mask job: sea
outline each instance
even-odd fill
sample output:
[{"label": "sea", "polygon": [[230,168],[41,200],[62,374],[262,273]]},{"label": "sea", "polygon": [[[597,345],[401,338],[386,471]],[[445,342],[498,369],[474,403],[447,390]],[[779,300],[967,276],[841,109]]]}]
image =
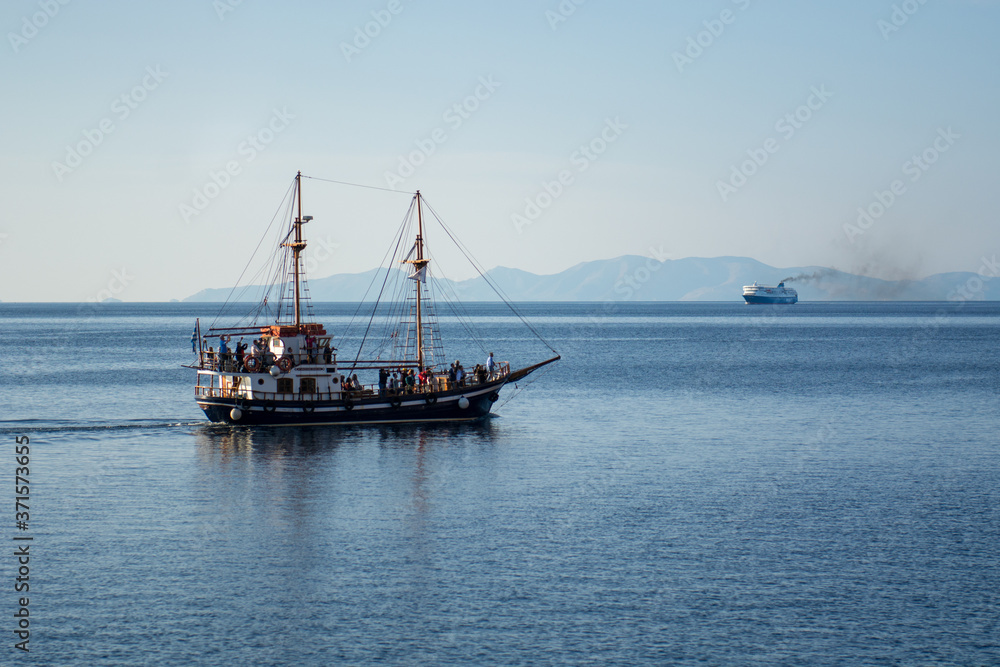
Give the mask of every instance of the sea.
[{"label": "sea", "polygon": [[[4,540],[0,562],[0,663],[7,665],[565,665],[1000,665],[1000,303],[800,303],[793,306],[751,306],[733,303],[572,303],[468,304],[462,312],[438,311],[447,362],[484,363],[487,353],[521,367],[560,354],[562,359],[503,391],[491,418],[476,424],[252,428],[210,424],[194,403],[191,334],[197,318],[204,330],[216,322],[219,304],[0,304],[4,333],[0,430]],[[357,304],[315,304],[315,316],[333,336],[341,364],[353,360],[368,321]],[[29,509],[15,518],[17,495]],[[28,565],[14,554],[28,544]],[[17,441],[29,446],[18,462]]]}]

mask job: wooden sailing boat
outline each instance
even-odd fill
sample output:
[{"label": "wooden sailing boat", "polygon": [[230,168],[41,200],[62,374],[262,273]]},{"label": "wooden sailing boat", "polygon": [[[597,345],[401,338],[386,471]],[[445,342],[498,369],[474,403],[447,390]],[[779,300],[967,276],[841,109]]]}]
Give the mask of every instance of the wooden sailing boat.
[{"label": "wooden sailing boat", "polygon": [[[515,370],[505,361],[476,373],[455,373],[441,365],[441,355],[431,354],[430,341],[435,335],[425,320],[429,305],[426,284],[430,259],[425,255],[423,209],[424,203],[419,191],[414,193],[410,210],[416,209],[417,230],[414,246],[402,262],[411,266],[408,279],[412,281],[412,319],[406,320],[406,336],[393,332],[395,356],[361,359],[361,346],[352,362],[340,363],[324,324],[306,320],[308,299],[303,297],[303,272],[302,255],[306,246],[301,227],[313,218],[302,214],[302,172],[295,176],[292,204],[298,209],[280,245],[290,257],[287,285],[293,306],[283,320],[280,300],[274,324],[210,328],[203,336],[197,321],[198,356],[195,395],[197,403],[212,422],[253,425],[295,425],[468,421],[486,418],[504,387],[559,359],[559,355]],[[354,370],[380,370],[379,384],[360,385]],[[249,349],[229,349],[232,336],[260,336]],[[266,296],[257,314],[265,311]],[[412,376],[412,385],[401,379]]]}]

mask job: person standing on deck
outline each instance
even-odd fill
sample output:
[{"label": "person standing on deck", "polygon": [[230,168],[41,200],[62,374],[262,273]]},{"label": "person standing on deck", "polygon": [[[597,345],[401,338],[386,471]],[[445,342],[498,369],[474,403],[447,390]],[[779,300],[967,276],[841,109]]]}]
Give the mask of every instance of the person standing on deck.
[{"label": "person standing on deck", "polygon": [[244,361],[247,345],[243,343],[243,339],[240,339],[236,346],[236,354],[237,366],[236,370],[240,372],[244,369]]},{"label": "person standing on deck", "polygon": [[495,365],[494,357],[493,356],[493,352],[489,352],[489,354],[486,363],[486,369],[488,376],[490,380],[494,379]]},{"label": "person standing on deck", "polygon": [[388,376],[388,372],[383,368],[379,368],[379,378],[378,382],[379,390],[379,397],[384,396],[386,392]]}]

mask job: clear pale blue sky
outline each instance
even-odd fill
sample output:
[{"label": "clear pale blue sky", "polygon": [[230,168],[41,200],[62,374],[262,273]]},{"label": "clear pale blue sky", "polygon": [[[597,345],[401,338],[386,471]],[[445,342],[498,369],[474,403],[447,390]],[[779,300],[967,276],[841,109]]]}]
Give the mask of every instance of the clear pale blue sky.
[{"label": "clear pale blue sky", "polygon": [[[439,127],[447,138],[399,189],[419,189],[486,266],[503,265],[552,274],[582,261],[658,251],[669,257],[744,255],[778,266],[821,265],[892,278],[980,268],[981,257],[1000,254],[998,207],[1000,5],[989,0],[927,0],[887,39],[878,21],[890,22],[897,0],[852,0],[818,3],[730,0],[682,3],[586,1],[554,29],[546,12],[558,12],[559,1],[491,3],[399,0],[400,12],[349,62],[341,47],[391,2],[244,1],[221,16],[212,0],[159,3],[70,1],[33,34],[25,25],[46,1],[10,0],[0,10],[3,103],[0,107],[0,216],[0,299],[7,301],[80,301],[95,297],[125,269],[127,286],[115,295],[126,301],[164,300],[234,283],[296,171],[321,177],[385,186],[385,175]],[[315,265],[314,277],[375,267],[408,204],[402,195],[306,182],[305,207],[316,218],[308,234],[339,244],[330,258]],[[179,209],[232,159],[242,170],[200,214],[185,222]],[[519,230],[511,220],[564,169],[574,179],[537,219]],[[777,151],[724,202],[717,185],[770,138]],[[115,127],[61,182],[53,166],[104,119]],[[615,118],[628,126],[583,173],[570,157]],[[904,189],[884,214],[850,241],[844,230],[897,179]],[[295,116],[250,163],[240,144],[268,125],[276,108]],[[680,72],[674,57],[727,9],[731,22]],[[915,182],[904,165],[948,128],[958,135]],[[814,86],[832,93],[790,137],[775,124],[808,100]],[[481,76],[501,84],[458,126],[443,115],[476,91]],[[167,76],[127,111],[119,101],[158,67]],[[448,277],[468,277],[469,269],[454,263]]]}]

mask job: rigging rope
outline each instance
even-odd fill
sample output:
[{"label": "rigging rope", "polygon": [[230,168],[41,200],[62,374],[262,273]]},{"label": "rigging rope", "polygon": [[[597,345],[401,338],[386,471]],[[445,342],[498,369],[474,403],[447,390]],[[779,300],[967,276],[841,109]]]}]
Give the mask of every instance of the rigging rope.
[{"label": "rigging rope", "polygon": [[[355,370],[372,324],[377,311],[377,305],[380,301],[390,274],[392,267],[388,267],[383,282],[376,300],[376,306],[373,310],[372,315],[365,330],[361,343],[358,347],[358,351],[352,366],[351,373]],[[397,239],[396,245],[392,253],[393,259],[398,252],[403,238],[403,233],[400,233]],[[411,216],[416,196],[414,196],[413,200],[401,226],[405,226],[407,219]],[[386,260],[384,256],[383,262]]]},{"label": "rigging rope", "polygon": [[549,349],[554,353],[559,354],[524,317],[498,285],[482,269],[480,264],[471,256],[471,252],[454,236],[450,229],[427,201],[425,196],[424,202],[428,209],[449,237],[479,274],[501,299],[527,328]]},{"label": "rigging rope", "polygon": [[302,175],[302,178],[308,178],[314,180],[349,186],[363,188],[378,190],[400,194],[413,195],[416,193],[397,190],[376,186],[367,185],[347,182],[321,178],[312,176]]},{"label": "rigging rope", "polygon": [[[289,194],[296,184],[294,178],[291,185],[290,185],[269,224],[257,245],[254,251],[240,275],[236,283],[236,285],[230,293],[212,324],[210,328],[214,327],[222,315],[237,289],[246,272],[260,248],[263,242],[278,216]],[[249,288],[247,285],[243,291]]]}]

